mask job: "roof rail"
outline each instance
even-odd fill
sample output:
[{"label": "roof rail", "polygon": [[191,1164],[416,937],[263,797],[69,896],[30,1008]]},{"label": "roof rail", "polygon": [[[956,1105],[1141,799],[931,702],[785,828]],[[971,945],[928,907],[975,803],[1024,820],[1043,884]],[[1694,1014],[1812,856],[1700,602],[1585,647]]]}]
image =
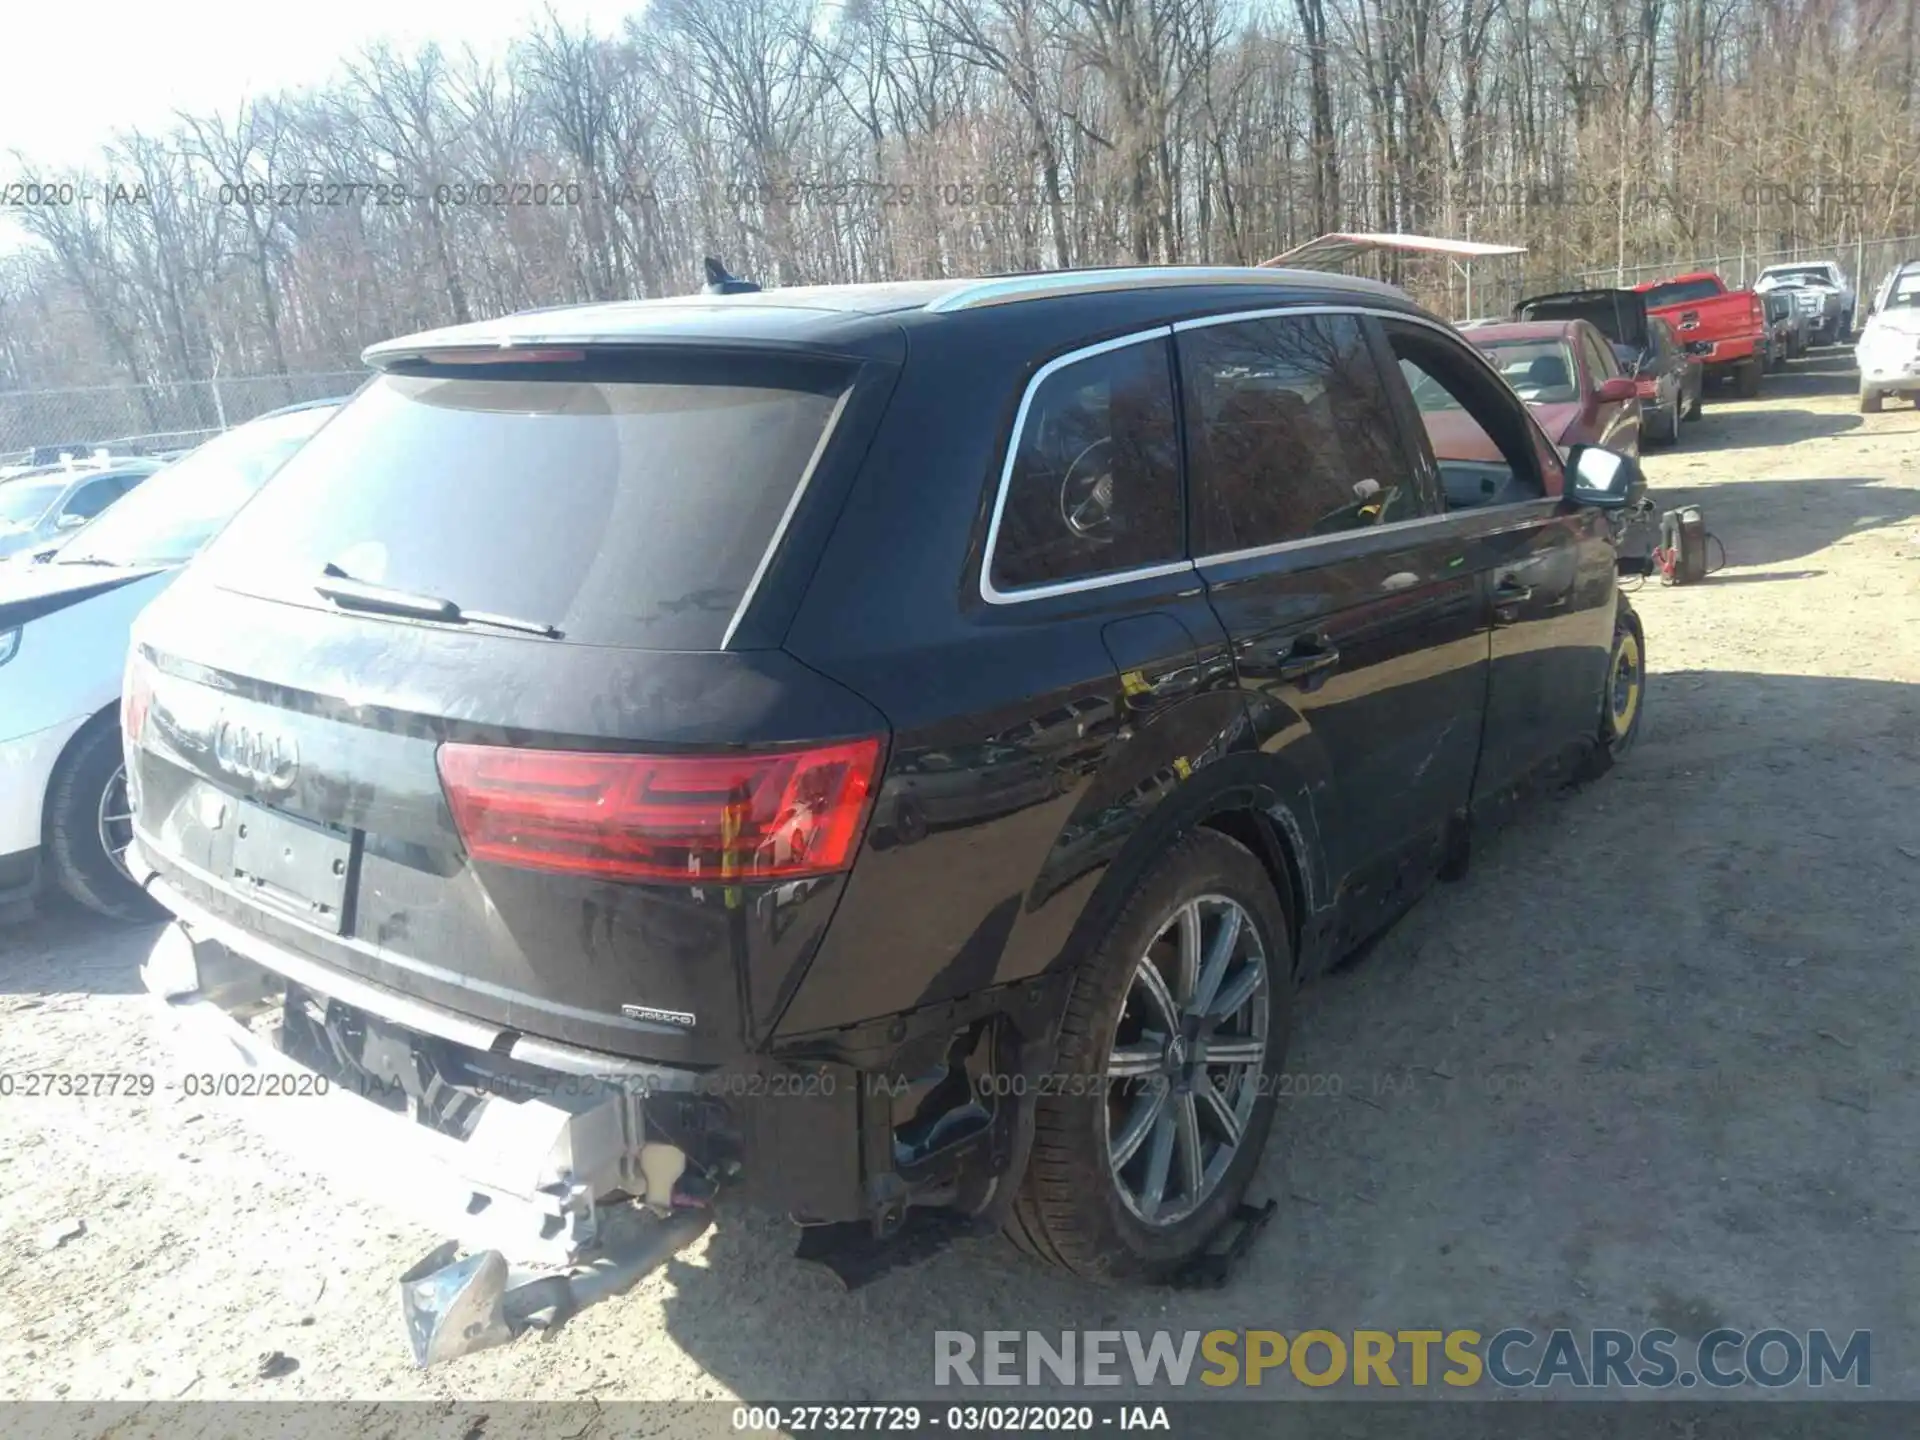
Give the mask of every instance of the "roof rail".
[{"label": "roof rail", "polygon": [[[1147,266],[1032,273],[985,279],[948,292],[926,305],[927,312],[943,313],[1038,298],[1124,289],[1202,284],[1243,284],[1271,286],[1285,281],[1287,274],[1267,268],[1243,266]],[[1356,283],[1347,277],[1317,274],[1311,277],[1317,282],[1351,287]]]}]

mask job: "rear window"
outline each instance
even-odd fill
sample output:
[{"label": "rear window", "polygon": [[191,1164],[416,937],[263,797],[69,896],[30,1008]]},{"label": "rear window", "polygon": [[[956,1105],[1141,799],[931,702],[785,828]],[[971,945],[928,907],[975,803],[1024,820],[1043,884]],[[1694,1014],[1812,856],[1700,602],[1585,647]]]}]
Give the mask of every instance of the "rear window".
[{"label": "rear window", "polygon": [[492,367],[483,379],[455,372],[381,376],[285,466],[203,555],[201,565],[224,588],[326,608],[313,587],[329,564],[358,581],[452,602],[462,608],[557,627],[564,642],[655,649],[717,649],[824,438],[850,377],[845,367],[704,358],[644,357],[609,365]]},{"label": "rear window", "polygon": [[1649,308],[1661,308],[1679,304],[1696,302],[1718,297],[1724,292],[1720,286],[1711,280],[1696,280],[1658,285],[1646,292],[1646,303]]}]

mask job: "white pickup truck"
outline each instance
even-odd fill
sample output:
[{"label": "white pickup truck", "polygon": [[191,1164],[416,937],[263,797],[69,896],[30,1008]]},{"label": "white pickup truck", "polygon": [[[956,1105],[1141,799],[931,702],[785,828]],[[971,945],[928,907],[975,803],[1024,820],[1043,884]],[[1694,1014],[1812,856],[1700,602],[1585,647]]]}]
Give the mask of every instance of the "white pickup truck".
[{"label": "white pickup truck", "polygon": [[1831,261],[1805,261],[1771,265],[1762,270],[1753,285],[1755,291],[1763,294],[1775,289],[1789,289],[1800,313],[1810,345],[1841,343],[1852,337],[1856,300],[1851,282],[1838,264]]}]

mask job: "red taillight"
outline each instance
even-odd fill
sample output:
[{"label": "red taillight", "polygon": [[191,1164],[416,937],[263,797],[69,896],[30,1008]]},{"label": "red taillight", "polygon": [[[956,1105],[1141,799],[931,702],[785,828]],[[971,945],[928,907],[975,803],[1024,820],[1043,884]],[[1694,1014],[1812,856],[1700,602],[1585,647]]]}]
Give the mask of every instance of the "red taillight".
[{"label": "red taillight", "polygon": [[131,659],[124,677],[121,711],[121,728],[124,746],[130,748],[137,744],[146,719],[152,696],[151,673],[149,666],[136,655]]},{"label": "red taillight", "polygon": [[1639,399],[1657,399],[1658,389],[1657,380],[1649,378],[1641,378],[1636,381],[1636,393]]},{"label": "red taillight", "polygon": [[493,347],[435,350],[422,351],[419,357],[440,365],[540,364],[550,363],[578,363],[585,359],[585,351],[580,349],[549,347]]},{"label": "red taillight", "polygon": [[632,879],[686,882],[788,879],[840,870],[850,865],[862,833],[882,751],[878,738],[811,748],[735,755],[669,756],[546,751],[448,743],[439,747],[437,764],[455,822],[471,857],[512,866]]}]

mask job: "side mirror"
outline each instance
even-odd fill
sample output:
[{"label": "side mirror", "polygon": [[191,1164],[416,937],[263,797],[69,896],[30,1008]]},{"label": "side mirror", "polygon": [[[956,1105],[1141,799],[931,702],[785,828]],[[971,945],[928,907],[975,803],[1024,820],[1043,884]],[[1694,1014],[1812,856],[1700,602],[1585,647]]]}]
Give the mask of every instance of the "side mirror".
[{"label": "side mirror", "polygon": [[1602,383],[1596,393],[1598,402],[1602,404],[1621,403],[1635,398],[1637,394],[1637,387],[1632,377],[1611,377]]},{"label": "side mirror", "polygon": [[57,518],[55,529],[62,531],[76,529],[86,524],[90,517],[77,514],[67,513]]},{"label": "side mirror", "polygon": [[1605,509],[1622,509],[1634,504],[1645,495],[1646,482],[1638,462],[1629,456],[1595,445],[1576,445],[1569,451],[1567,497],[1578,504]]}]

